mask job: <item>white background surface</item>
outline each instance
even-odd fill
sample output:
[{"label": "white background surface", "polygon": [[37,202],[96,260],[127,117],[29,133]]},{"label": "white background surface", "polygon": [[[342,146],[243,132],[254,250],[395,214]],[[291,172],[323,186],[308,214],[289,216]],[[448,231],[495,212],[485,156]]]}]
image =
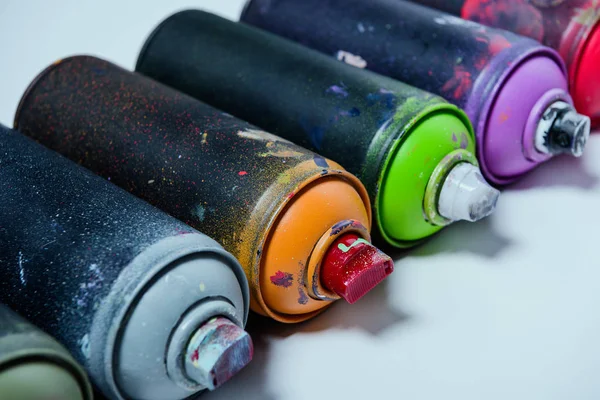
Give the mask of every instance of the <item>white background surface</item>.
[{"label": "white background surface", "polygon": [[[256,345],[255,362],[220,390],[202,397],[207,400],[242,398],[247,399],[363,399],[388,398],[410,400],[448,399],[466,400],[525,399],[529,400],[600,399],[600,238],[596,230],[600,223],[600,135],[591,139],[583,159],[559,159],[548,163],[505,191],[495,215],[482,223],[454,225],[423,246],[403,257],[396,253],[396,271],[385,283],[353,306],[340,303],[315,320],[297,326],[284,326],[252,315],[250,329]],[[18,100],[28,84],[41,70],[58,58],[82,53],[100,56],[131,70],[144,39],[163,18],[182,8],[203,8],[237,20],[243,0],[187,1],[157,0],[0,0],[0,122],[10,126]]]}]

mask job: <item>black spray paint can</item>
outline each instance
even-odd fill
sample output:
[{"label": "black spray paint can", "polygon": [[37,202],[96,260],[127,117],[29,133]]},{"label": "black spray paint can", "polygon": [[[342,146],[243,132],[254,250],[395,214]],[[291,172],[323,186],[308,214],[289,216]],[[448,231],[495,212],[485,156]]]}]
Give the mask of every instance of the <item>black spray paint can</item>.
[{"label": "black spray paint can", "polygon": [[[298,322],[315,316],[336,300],[343,298],[353,303],[393,271],[393,261],[370,244],[371,209],[365,188],[358,179],[333,162],[222,112],[140,74],[134,73],[95,57],[77,56],[56,63],[40,74],[22,98],[15,123],[19,130],[163,210],[214,238],[237,258],[245,270],[250,284],[252,309],[283,322]],[[361,251],[362,257],[343,258],[350,262],[330,263],[326,256],[342,245],[347,246],[355,242],[351,252]],[[332,280],[326,288],[321,285],[321,277],[341,269],[343,282]]]},{"label": "black spray paint can", "polygon": [[302,43],[345,62],[386,75],[439,95],[464,109],[474,125],[477,139],[478,160],[487,179],[497,184],[510,183],[543,162],[558,154],[582,155],[590,130],[590,119],[577,113],[569,94],[566,67],[557,52],[528,38],[461,19],[443,12],[400,0],[276,0],[250,0],[241,16],[242,21]]},{"label": "black spray paint can", "polygon": [[[338,162],[361,179],[369,191],[379,232],[389,243],[399,247],[415,245],[458,219],[477,220],[491,213],[495,205],[498,192],[487,185],[481,176],[475,158],[475,140],[470,122],[462,111],[439,97],[381,75],[351,67],[293,42],[245,24],[236,23],[202,11],[190,10],[177,13],[163,21],[150,37],[140,55],[136,70],[296,143],[318,152]],[[466,176],[477,177],[466,199],[456,200],[461,190],[446,190],[461,179],[452,179],[460,169],[467,170]],[[472,210],[461,214],[443,207],[449,197],[454,200],[447,203],[463,205],[462,210]]]},{"label": "black spray paint can", "polygon": [[92,400],[92,390],[85,373],[64,347],[48,335],[37,328],[5,306],[0,303],[0,399],[36,400],[44,399],[79,400]]},{"label": "black spray paint can", "polygon": [[[216,242],[17,132],[1,127],[0,132],[0,241],[2,245],[0,256],[0,300],[61,342],[86,369],[94,383],[111,399],[177,400],[189,397],[203,389],[216,387],[251,360],[253,347],[249,337],[242,329],[247,318],[249,294],[243,271],[237,261]],[[197,345],[202,338],[206,345]]]}]

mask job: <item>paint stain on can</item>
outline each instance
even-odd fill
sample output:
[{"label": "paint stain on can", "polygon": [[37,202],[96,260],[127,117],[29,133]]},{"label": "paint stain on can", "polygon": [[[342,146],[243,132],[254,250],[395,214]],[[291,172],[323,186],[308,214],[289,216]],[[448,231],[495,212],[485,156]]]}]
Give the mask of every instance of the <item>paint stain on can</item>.
[{"label": "paint stain on can", "polygon": [[299,290],[299,294],[298,303],[302,305],[303,305],[307,304],[309,299],[308,298],[307,294],[305,292],[302,287],[299,287],[298,292]]},{"label": "paint stain on can", "polygon": [[293,275],[290,273],[279,271],[277,271],[274,275],[270,277],[271,282],[275,285],[280,287],[287,288],[291,286],[293,282]]},{"label": "paint stain on can", "polygon": [[316,165],[322,168],[329,168],[329,166],[325,158],[321,157],[322,156],[315,155],[313,159]]}]

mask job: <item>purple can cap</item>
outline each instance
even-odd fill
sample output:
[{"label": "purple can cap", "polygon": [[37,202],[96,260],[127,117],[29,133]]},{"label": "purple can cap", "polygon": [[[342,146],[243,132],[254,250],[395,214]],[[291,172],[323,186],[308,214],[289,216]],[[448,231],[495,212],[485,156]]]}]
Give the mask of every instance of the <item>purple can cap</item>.
[{"label": "purple can cap", "polygon": [[[488,180],[496,184],[508,184],[553,156],[537,152],[534,146],[537,123],[548,104],[548,99],[560,100],[572,104],[568,91],[566,67],[556,52],[546,47],[540,46],[527,49],[515,47],[507,49],[497,55],[488,67],[489,73],[480,75],[481,81],[465,108],[475,125],[478,145],[478,155],[483,173]],[[490,91],[489,82],[496,81],[494,86]],[[485,92],[489,94],[486,99]]]}]

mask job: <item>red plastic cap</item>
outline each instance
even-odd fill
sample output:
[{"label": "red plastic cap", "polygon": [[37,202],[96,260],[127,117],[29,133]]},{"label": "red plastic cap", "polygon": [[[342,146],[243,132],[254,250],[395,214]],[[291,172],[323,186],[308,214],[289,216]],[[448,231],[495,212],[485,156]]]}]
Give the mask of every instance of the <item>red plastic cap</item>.
[{"label": "red plastic cap", "polygon": [[344,235],[334,242],[325,255],[321,268],[321,283],[328,289],[352,304],[362,297],[392,273],[394,268],[393,260],[371,244],[352,232]]},{"label": "red plastic cap", "polygon": [[572,89],[575,105],[578,112],[589,116],[592,121],[592,126],[596,128],[600,126],[600,81],[599,77],[600,65],[600,23],[598,23],[590,34],[585,45],[582,50],[576,68],[576,72],[575,81]]}]

